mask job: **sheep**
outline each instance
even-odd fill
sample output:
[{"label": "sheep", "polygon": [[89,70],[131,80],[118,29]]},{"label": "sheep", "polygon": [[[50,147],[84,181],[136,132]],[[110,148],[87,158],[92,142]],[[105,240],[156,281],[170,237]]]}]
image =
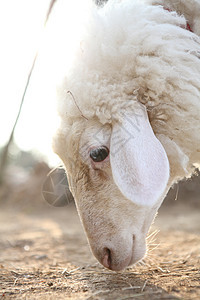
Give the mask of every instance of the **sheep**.
[{"label": "sheep", "polygon": [[147,253],[146,239],[149,229],[162,202],[171,186],[183,179],[190,178],[196,168],[200,169],[200,8],[200,0],[182,0],[178,1],[168,0],[140,0],[109,0],[103,7],[91,6],[91,12],[76,52],[72,66],[68,69],[58,91],[58,111],[61,119],[60,126],[54,138],[53,145],[54,150],[61,158],[65,167],[71,191],[92,252],[99,262],[105,267],[115,271],[119,271],[141,260]]}]

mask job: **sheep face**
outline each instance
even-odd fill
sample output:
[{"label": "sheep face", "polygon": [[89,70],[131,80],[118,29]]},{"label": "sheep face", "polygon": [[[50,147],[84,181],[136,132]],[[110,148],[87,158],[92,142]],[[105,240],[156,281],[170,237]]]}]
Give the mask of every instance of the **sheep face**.
[{"label": "sheep face", "polygon": [[[192,14],[186,14],[186,19],[182,16],[182,1],[174,1],[171,11],[159,5],[144,5],[144,2],[166,4],[173,1],[110,1],[101,9],[91,14],[75,55],[73,66],[68,70],[59,94],[59,112],[62,122],[59,133],[56,138],[55,149],[65,164],[70,186],[93,253],[104,266],[113,270],[120,270],[140,260],[146,254],[146,244],[145,239],[152,221],[170,185],[185,177],[190,177],[194,169],[193,165],[200,161],[199,154],[199,121],[200,109],[199,100],[200,90],[199,37],[185,29],[187,25],[187,18],[195,33],[199,31],[199,9],[193,23]],[[143,103],[149,110],[150,123],[145,107],[138,103]],[[175,7],[180,13],[181,17],[173,11]],[[168,158],[170,162],[170,180],[169,177],[169,167]]]},{"label": "sheep face", "polygon": [[[169,168],[167,156],[162,146],[155,136],[151,128],[144,106],[141,110],[141,116],[134,121],[134,116],[126,115],[120,120],[111,125],[109,124],[103,125],[96,120],[90,120],[86,121],[86,127],[79,135],[79,143],[71,141],[70,144],[72,149],[74,145],[79,145],[76,154],[70,152],[69,146],[64,155],[60,155],[65,163],[72,192],[74,196],[80,217],[84,227],[93,253],[98,260],[106,267],[112,270],[120,270],[138,261],[143,258],[146,252],[146,244],[145,240],[151,223],[166,192],[169,173]],[[73,165],[70,157],[77,157]],[[60,149],[64,149],[63,145]],[[73,137],[76,136],[73,132]]]}]

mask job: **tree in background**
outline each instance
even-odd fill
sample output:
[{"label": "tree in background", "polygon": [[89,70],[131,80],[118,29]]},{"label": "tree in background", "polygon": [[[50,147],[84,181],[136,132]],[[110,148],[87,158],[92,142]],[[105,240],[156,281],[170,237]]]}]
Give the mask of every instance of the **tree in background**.
[{"label": "tree in background", "polygon": [[[3,183],[5,170],[7,163],[9,152],[11,146],[13,142],[13,139],[16,127],[21,113],[25,98],[29,84],[34,68],[37,59],[38,53],[38,51],[36,51],[35,57],[34,57],[32,65],[28,75],[26,84],[24,90],[19,108],[13,127],[10,135],[8,141],[4,147],[1,154],[0,161],[0,185]],[[50,3],[45,20],[44,24],[44,28],[46,25],[56,0],[51,0]]]}]

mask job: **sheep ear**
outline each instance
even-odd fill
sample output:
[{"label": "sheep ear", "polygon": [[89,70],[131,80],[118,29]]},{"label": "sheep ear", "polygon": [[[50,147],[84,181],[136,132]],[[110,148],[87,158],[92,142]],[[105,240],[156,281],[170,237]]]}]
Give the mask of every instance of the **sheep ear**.
[{"label": "sheep ear", "polygon": [[145,107],[141,105],[141,109],[136,113],[131,115],[129,114],[124,114],[120,123],[115,123],[112,130],[110,146],[110,159],[113,178],[115,183],[123,195],[137,205],[148,206],[154,205],[164,193],[166,188],[169,177],[169,162],[165,151],[162,145],[156,137],[149,122],[148,116]]}]

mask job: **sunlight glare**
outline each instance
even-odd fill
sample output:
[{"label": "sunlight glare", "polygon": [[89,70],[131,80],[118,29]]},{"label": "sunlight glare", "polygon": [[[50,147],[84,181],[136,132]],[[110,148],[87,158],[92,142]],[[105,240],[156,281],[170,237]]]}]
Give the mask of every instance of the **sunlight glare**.
[{"label": "sunlight glare", "polygon": [[[3,45],[2,53],[0,59],[1,68],[0,73],[0,80],[4,83],[0,90],[1,107],[0,114],[0,145],[4,144],[8,138],[17,113],[27,78],[35,53],[39,48],[39,54],[26,96],[23,108],[16,131],[15,138],[16,143],[22,150],[27,151],[34,149],[48,156],[48,158],[53,164],[57,159],[51,148],[52,135],[57,127],[58,119],[56,112],[56,85],[69,67],[73,56],[75,47],[80,44],[80,40],[83,26],[82,24],[87,16],[91,1],[89,0],[57,0],[45,30],[43,26],[50,0],[20,0],[18,1],[8,0],[0,5],[0,26],[4,29],[2,37]],[[6,16],[9,14],[9,21]]]}]

